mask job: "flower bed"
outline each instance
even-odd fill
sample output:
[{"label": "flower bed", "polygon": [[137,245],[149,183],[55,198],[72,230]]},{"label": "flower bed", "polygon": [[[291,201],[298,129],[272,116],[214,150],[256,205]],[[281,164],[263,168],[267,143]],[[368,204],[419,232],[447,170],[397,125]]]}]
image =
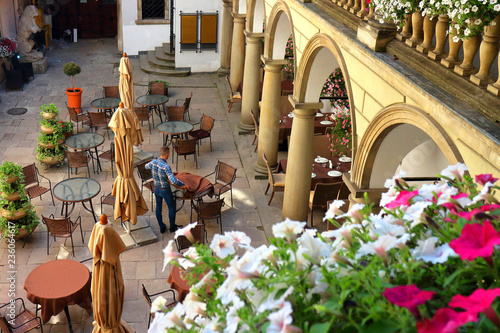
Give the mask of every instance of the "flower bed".
[{"label": "flower bed", "polygon": [[330,118],[333,123],[332,127],[331,132],[326,134],[330,141],[330,149],[334,156],[338,156],[348,154],[350,153],[352,145],[352,130],[351,117],[349,109],[343,105],[335,103],[333,109],[336,111]]},{"label": "flower bed", "polygon": [[[496,179],[489,175],[478,175],[475,182],[464,173],[467,169],[463,164],[458,164],[443,170],[440,184],[422,186],[418,189],[408,186],[399,174],[385,183],[389,190],[382,197],[383,211],[374,214],[372,205],[355,204],[346,214],[341,209],[343,202],[335,201],[325,217],[337,224],[338,229],[319,234],[313,229],[304,229],[306,223],[287,220],[273,226],[274,237],[269,246],[251,247],[249,238],[243,233],[235,231],[215,236],[209,247],[197,244],[183,255],[174,251],[172,239],[164,250],[165,266],[171,263],[185,268],[192,287],[185,300],[169,312],[164,306],[165,299],[158,297],[151,308],[156,314],[149,332],[410,332],[498,332],[500,325],[498,314],[500,306],[500,250],[500,205],[494,197]],[[182,235],[190,236],[191,225],[177,231],[175,237]],[[206,273],[200,281],[194,277]]]}]

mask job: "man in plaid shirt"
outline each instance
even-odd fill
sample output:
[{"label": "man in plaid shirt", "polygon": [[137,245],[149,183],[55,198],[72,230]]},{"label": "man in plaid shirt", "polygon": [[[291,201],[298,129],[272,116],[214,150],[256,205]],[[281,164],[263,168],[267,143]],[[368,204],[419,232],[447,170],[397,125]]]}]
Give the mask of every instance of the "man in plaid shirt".
[{"label": "man in plaid shirt", "polygon": [[168,207],[169,213],[170,226],[169,231],[174,233],[179,227],[183,227],[175,224],[176,209],[175,208],[175,200],[171,191],[170,184],[178,188],[182,189],[186,188],[185,184],[175,177],[167,161],[170,153],[170,149],[164,145],[160,150],[160,159],[155,159],[145,165],[145,169],[151,169],[154,182],[154,191],[156,199],[156,215],[160,228],[161,233],[166,232],[166,226],[163,222],[162,215],[162,199],[164,199]]}]

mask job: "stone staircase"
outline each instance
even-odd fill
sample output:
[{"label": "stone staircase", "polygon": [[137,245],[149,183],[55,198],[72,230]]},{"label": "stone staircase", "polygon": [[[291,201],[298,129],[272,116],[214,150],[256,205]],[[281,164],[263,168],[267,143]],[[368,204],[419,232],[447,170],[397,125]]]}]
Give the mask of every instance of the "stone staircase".
[{"label": "stone staircase", "polygon": [[156,47],[154,51],[145,51],[139,52],[140,62],[140,66],[143,71],[150,74],[160,75],[182,77],[190,75],[190,68],[175,68],[175,54],[170,53],[170,47],[169,43],[163,43],[162,47]]}]

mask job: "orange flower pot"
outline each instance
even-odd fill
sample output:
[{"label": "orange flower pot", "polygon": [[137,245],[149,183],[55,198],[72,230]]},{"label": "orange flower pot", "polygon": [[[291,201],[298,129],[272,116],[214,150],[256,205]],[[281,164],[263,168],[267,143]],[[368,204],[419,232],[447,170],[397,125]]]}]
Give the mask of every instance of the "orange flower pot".
[{"label": "orange flower pot", "polygon": [[75,87],[75,89],[71,88],[66,89],[66,92],[68,100],[68,106],[74,108],[75,108],[77,113],[80,113],[81,107],[81,97],[83,90],[80,88]]}]

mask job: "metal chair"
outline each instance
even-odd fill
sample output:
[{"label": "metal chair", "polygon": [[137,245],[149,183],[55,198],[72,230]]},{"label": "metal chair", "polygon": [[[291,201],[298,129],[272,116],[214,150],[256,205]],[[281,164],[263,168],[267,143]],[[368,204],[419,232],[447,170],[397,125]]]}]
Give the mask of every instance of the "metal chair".
[{"label": "metal chair", "polygon": [[113,165],[115,161],[115,157],[114,142],[111,142],[110,145],[110,149],[99,154],[99,158],[102,159],[106,160],[110,162],[111,172],[112,172],[112,176],[114,179]]},{"label": "metal chair", "polygon": [[82,125],[86,125],[90,127],[91,127],[91,124],[90,119],[87,113],[82,111],[81,107],[80,109],[80,113],[78,113],[76,108],[73,108],[66,105],[68,110],[68,113],[70,117],[71,121],[75,122],[77,126],[77,135],[79,131],[79,123],[82,123]]},{"label": "metal chair", "polygon": [[104,86],[103,89],[103,97],[109,97],[120,98],[119,90],[119,86]]},{"label": "metal chair", "polygon": [[24,82],[22,69],[16,69],[12,68],[8,69],[7,68],[5,63],[2,63],[1,65],[4,72],[6,76],[6,89],[19,89],[23,90]]},{"label": "metal chair", "polygon": [[146,169],[145,165],[151,161],[152,160],[148,160],[141,163],[137,165],[137,169],[139,177],[141,180],[141,192],[142,194],[143,190],[144,187],[151,191],[151,206],[153,205],[154,183],[151,170]]},{"label": "metal chair", "polygon": [[196,169],[198,168],[197,163],[197,156],[196,151],[197,141],[196,137],[191,139],[179,139],[175,142],[173,147],[175,152],[177,153],[176,160],[176,172],[178,169],[178,160],[179,156],[184,156],[185,160],[187,155],[194,155],[194,160],[196,165]]},{"label": "metal chair", "polygon": [[311,222],[311,227],[313,227],[313,213],[314,209],[321,209],[326,210],[328,201],[337,199],[340,189],[343,183],[338,181],[337,183],[320,183],[316,184],[314,191],[310,191],[309,206],[310,210]]},{"label": "metal chair", "polygon": [[269,206],[273,198],[276,191],[284,191],[286,175],[284,174],[273,174],[273,173],[270,167],[266,156],[264,152],[263,155],[263,159],[266,165],[268,172],[268,184],[265,192],[266,196],[270,186],[272,191],[271,196],[269,200],[268,204]]},{"label": "metal chair", "polygon": [[88,164],[91,158],[88,155],[86,151],[68,151],[66,152],[66,156],[68,163],[68,178],[72,177],[71,176],[71,168],[75,168],[75,173],[77,176],[78,168],[81,167],[87,167],[89,178],[90,176],[90,172]]},{"label": "metal chair", "polygon": [[153,129],[154,127],[154,121],[153,112],[146,107],[136,107],[135,106],[134,111],[136,114],[138,119],[141,123],[141,127],[144,121],[148,121],[148,125],[150,134],[151,134],[151,119],[153,123]]},{"label": "metal chair", "polygon": [[79,216],[74,223],[68,218],[54,218],[53,213],[48,217],[42,216],[42,222],[46,225],[47,229],[47,255],[49,255],[49,246],[50,242],[49,238],[54,236],[54,241],[57,237],[62,238],[71,238],[72,252],[75,257],[74,251],[74,247],[72,234],[76,229],[79,225],[82,239],[82,243],[84,243],[84,239],[81,224],[81,216]]},{"label": "metal chair", "polygon": [[190,113],[189,115],[190,107],[190,103],[193,95],[192,91],[190,95],[190,96],[184,99],[177,99],[176,102],[176,106],[178,106],[177,102],[178,103],[180,101],[184,101],[183,103],[184,111],[184,115],[187,114],[188,116],[189,121],[190,119]]},{"label": "metal chair", "polygon": [[92,111],[88,111],[87,113],[90,119],[91,127],[91,128],[95,128],[97,133],[97,128],[105,128],[107,132],[108,136],[108,139],[110,139],[109,128],[108,126],[109,120],[105,112]]},{"label": "metal chair", "polygon": [[234,102],[241,103],[242,101],[242,97],[240,92],[234,91],[229,80],[229,78],[230,77],[226,76],[226,80],[228,84],[230,91],[230,93],[229,98],[227,102],[229,103],[228,106],[228,114],[231,110],[232,106]]},{"label": "metal chair", "polygon": [[[6,318],[0,315],[0,331],[7,333],[24,333],[36,328],[39,328],[41,331],[43,333],[42,320],[30,311],[26,309],[23,298],[15,298],[14,303],[15,309],[19,309],[21,311],[19,313],[15,314],[14,321],[16,325],[12,326]],[[12,304],[10,302],[0,306],[0,311],[10,305]],[[21,305],[16,305],[20,300]]]},{"label": "metal chair", "polygon": [[[190,230],[193,237],[196,242],[203,244],[205,244],[205,241],[208,241],[207,231],[206,230],[204,224],[197,224],[195,227]],[[188,240],[185,236],[180,236],[175,239],[177,250],[181,253],[182,250],[190,248],[193,244],[192,242]]]},{"label": "metal chair", "polygon": [[[169,310],[173,309],[178,302],[175,296],[175,292],[171,289],[166,290],[153,294],[149,294],[146,289],[143,283],[142,285],[142,289],[143,295],[150,309],[152,305],[152,301],[151,297],[159,295],[165,293],[171,293],[173,298],[173,301],[166,304],[167,309]],[[148,329],[150,325],[151,318],[155,318],[154,317],[155,314],[150,312],[149,310]]]},{"label": "metal chair", "polygon": [[231,191],[231,206],[233,206],[232,185],[236,178],[236,173],[237,169],[223,162],[219,161],[218,162],[213,173],[208,174],[205,178],[215,174],[215,180],[213,184],[214,194],[218,200],[221,194],[226,193],[224,192]]},{"label": "metal chair", "polygon": [[203,226],[205,220],[210,220],[215,219],[219,225],[219,219],[220,221],[220,231],[222,235],[222,208],[224,205],[224,198],[215,201],[205,202],[199,201],[197,205],[193,206],[193,208],[197,213],[197,220],[203,222]]},{"label": "metal chair", "polygon": [[[51,181],[47,178],[41,175],[36,167],[35,163],[34,163],[27,166],[23,167],[24,182],[23,183],[25,186],[25,191],[27,195],[30,199],[40,197],[49,191],[52,199],[52,203],[55,207],[54,199],[52,191]],[[47,181],[49,185],[49,189],[40,185],[39,177],[40,177]]]},{"label": "metal chair", "polygon": [[116,200],[116,197],[111,194],[113,193],[108,193],[110,194],[105,194],[101,197],[100,201],[101,209],[101,215],[103,212],[103,205],[109,205],[113,207],[114,208]]},{"label": "metal chair", "polygon": [[188,135],[196,139],[197,139],[198,149],[198,156],[199,154],[199,145],[201,144],[201,140],[207,138],[211,139],[210,140],[210,150],[212,151],[211,131],[213,128],[215,120],[211,117],[205,114],[203,114],[200,121],[200,129],[191,131]]},{"label": "metal chair", "polygon": [[149,82],[149,85],[147,94],[156,94],[168,96],[167,89],[165,82]]},{"label": "metal chair", "polygon": [[184,107],[182,106],[167,106],[167,113],[168,121],[184,121]]},{"label": "metal chair", "polygon": [[253,146],[256,141],[257,141],[257,143],[255,147],[254,152],[256,152],[258,147],[258,143],[259,129],[259,125],[256,119],[256,117],[252,109],[251,111],[251,115],[254,123],[255,131],[254,138],[252,144]]}]

